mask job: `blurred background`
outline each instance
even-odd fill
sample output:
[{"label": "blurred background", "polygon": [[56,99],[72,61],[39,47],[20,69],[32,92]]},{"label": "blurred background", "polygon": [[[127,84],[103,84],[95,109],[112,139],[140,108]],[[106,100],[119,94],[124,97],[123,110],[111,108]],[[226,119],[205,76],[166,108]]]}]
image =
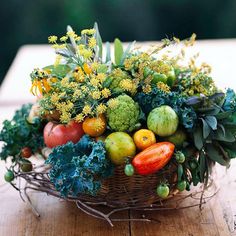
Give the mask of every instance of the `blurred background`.
[{"label": "blurred background", "polygon": [[76,32],[84,28],[92,27],[94,22],[98,22],[99,28],[104,41],[113,41],[114,37],[119,37],[123,41],[130,41],[135,40],[140,41],[155,40],[159,40],[166,37],[176,36],[180,38],[185,38],[191,35],[192,31],[196,33],[199,39],[228,38],[236,38],[236,0],[176,0],[105,0],[101,1],[91,0],[26,0],[22,1],[16,0],[1,1],[0,14],[1,39],[0,56],[0,84],[3,79],[19,47],[24,44],[43,44],[47,43],[47,37],[52,34],[61,35],[65,33],[66,26],[70,24]]}]

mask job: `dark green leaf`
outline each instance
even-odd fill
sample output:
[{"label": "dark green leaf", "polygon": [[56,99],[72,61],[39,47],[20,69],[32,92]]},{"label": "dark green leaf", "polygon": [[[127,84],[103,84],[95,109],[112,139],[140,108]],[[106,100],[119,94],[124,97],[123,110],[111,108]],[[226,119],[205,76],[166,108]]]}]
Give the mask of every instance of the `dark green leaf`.
[{"label": "dark green leaf", "polygon": [[223,141],[228,142],[233,142],[235,141],[235,137],[234,136],[231,132],[231,130],[227,129],[226,128],[224,133],[222,130],[223,129],[217,129],[217,131],[215,131],[213,136],[212,139],[215,140]]},{"label": "dark green leaf", "polygon": [[206,121],[202,118],[201,118],[203,125],[203,138],[206,139],[209,135],[211,131],[210,127],[209,126]]},{"label": "dark green leaf", "polygon": [[206,147],[206,152],[209,157],[211,160],[216,162],[224,166],[228,166],[229,164],[229,160],[225,160],[225,158],[222,152],[219,147],[216,146],[212,144],[207,144]]},{"label": "dark green leaf", "polygon": [[216,130],[217,128],[217,119],[213,116],[206,116],[205,120],[211,128],[211,129]]},{"label": "dark green leaf", "polygon": [[217,120],[228,118],[232,115],[232,111],[225,111],[227,112],[223,112],[219,113],[216,115],[215,116]]},{"label": "dark green leaf", "polygon": [[207,171],[207,164],[205,154],[202,152],[200,152],[199,161],[200,175],[200,179],[203,184],[204,181],[205,175]]},{"label": "dark green leaf", "polygon": [[203,139],[203,134],[202,129],[200,126],[196,128],[193,134],[194,138],[194,143],[197,149],[200,150],[201,150],[204,144]]},{"label": "dark green leaf", "polygon": [[120,65],[121,64],[121,60],[123,55],[123,47],[121,42],[117,37],[114,42],[114,47],[115,63],[116,65]]}]

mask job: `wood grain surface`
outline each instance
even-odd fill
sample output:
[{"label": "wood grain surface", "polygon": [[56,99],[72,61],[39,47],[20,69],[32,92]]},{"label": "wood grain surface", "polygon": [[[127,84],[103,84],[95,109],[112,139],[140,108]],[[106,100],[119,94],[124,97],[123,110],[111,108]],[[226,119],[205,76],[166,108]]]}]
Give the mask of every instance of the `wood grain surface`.
[{"label": "wood grain surface", "polygon": [[[236,236],[236,161],[234,160],[226,176],[224,168],[218,168],[219,177],[218,180],[220,184],[221,188],[217,195],[208,203],[204,207],[201,212],[198,207],[188,209],[172,211],[152,212],[127,211],[120,213],[116,217],[131,218],[135,218],[145,216],[154,219],[153,223],[143,222],[115,222],[113,227],[109,226],[105,221],[93,218],[85,214],[78,209],[75,204],[66,202],[47,195],[43,193],[31,192],[30,194],[33,203],[36,208],[41,214],[40,218],[35,217],[31,210],[30,206],[23,202],[20,198],[18,192],[13,189],[10,185],[4,182],[3,177],[5,170],[5,163],[0,162],[0,236],[75,236],[73,235],[100,236],[129,236],[195,236]],[[22,47],[19,51],[5,79],[0,91],[0,125],[3,120],[11,117],[15,109],[23,103],[35,100],[28,92],[30,81],[28,75],[34,67],[41,67],[53,62],[53,52],[49,47],[42,45],[31,45]],[[212,40],[210,41],[202,41],[197,44],[195,50],[199,51],[206,62],[209,62],[213,68],[213,76],[219,86],[224,87],[230,86],[236,89],[236,79],[232,80],[236,61],[236,40]]]}]

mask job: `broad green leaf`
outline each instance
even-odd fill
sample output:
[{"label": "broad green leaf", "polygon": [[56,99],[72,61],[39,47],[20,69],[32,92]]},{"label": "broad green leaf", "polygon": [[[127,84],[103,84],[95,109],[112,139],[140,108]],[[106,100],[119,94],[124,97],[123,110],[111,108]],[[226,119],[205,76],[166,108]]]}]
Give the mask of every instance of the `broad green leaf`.
[{"label": "broad green leaf", "polygon": [[121,64],[121,60],[123,55],[123,47],[121,42],[117,37],[114,42],[114,49],[115,59],[115,63],[116,65],[120,65]]},{"label": "broad green leaf", "polygon": [[206,116],[205,120],[211,128],[211,129],[216,130],[217,128],[217,119],[213,116]]},{"label": "broad green leaf", "polygon": [[125,51],[122,56],[121,61],[121,65],[123,65],[123,64],[131,49],[134,45],[136,41],[132,41],[134,42],[129,43]]},{"label": "broad green leaf", "polygon": [[95,38],[98,46],[98,54],[102,61],[103,52],[103,48],[102,39],[100,35],[100,32],[99,31],[97,22],[95,22],[94,26],[95,32],[96,30],[95,34]]},{"label": "broad green leaf", "polygon": [[202,129],[200,126],[196,128],[193,134],[194,138],[194,143],[197,149],[200,150],[201,150],[204,144],[203,141],[203,134]]},{"label": "broad green leaf", "polygon": [[111,57],[110,44],[109,42],[106,42],[106,63],[110,61],[111,61]]},{"label": "broad green leaf", "polygon": [[217,120],[228,118],[232,115],[232,111],[225,111],[227,112],[223,112],[219,113],[216,115],[215,116]]},{"label": "broad green leaf", "polygon": [[220,141],[230,142],[234,142],[235,141],[235,137],[234,136],[231,132],[231,130],[227,129],[226,128],[224,133],[222,129],[217,129],[214,133],[214,137],[213,135],[212,139]]},{"label": "broad green leaf", "polygon": [[43,69],[48,70],[50,70],[52,75],[54,75],[58,77],[62,78],[66,76],[70,70],[70,67],[67,65],[60,64],[56,66],[52,65],[44,67]]},{"label": "broad green leaf", "polygon": [[229,160],[225,160],[225,158],[222,152],[219,148],[212,144],[207,144],[206,147],[206,152],[207,154],[211,160],[216,162],[224,166],[229,166]]},{"label": "broad green leaf", "polygon": [[202,118],[201,118],[203,125],[203,138],[206,139],[209,135],[211,131],[211,130],[207,122]]}]

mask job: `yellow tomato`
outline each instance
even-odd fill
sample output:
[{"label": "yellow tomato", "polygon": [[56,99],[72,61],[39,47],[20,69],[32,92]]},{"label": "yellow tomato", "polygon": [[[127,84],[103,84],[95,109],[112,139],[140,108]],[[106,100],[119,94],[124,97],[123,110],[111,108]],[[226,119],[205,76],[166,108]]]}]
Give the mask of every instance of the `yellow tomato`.
[{"label": "yellow tomato", "polygon": [[85,118],[84,122],[83,123],[83,128],[84,132],[92,137],[96,137],[100,136],[105,132],[106,128],[106,121],[104,115],[99,115],[98,117],[88,118],[90,117]]},{"label": "yellow tomato", "polygon": [[140,150],[143,150],[147,148],[156,142],[155,134],[151,131],[147,129],[141,129],[136,132],[135,132],[134,136],[133,136],[136,147]]}]

